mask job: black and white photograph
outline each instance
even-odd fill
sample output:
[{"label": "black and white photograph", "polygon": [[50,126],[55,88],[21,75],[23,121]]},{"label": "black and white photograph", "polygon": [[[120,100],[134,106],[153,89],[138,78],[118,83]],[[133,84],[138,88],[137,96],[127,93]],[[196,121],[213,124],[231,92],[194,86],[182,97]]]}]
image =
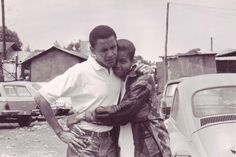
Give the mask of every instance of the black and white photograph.
[{"label": "black and white photograph", "polygon": [[65,0],[1,0],[0,51],[0,157],[236,157],[236,4],[234,0]]}]

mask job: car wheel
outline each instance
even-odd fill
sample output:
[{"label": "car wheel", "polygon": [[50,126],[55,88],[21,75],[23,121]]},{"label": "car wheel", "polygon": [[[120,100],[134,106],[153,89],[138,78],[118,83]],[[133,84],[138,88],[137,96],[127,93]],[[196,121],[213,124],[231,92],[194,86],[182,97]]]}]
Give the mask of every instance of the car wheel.
[{"label": "car wheel", "polygon": [[23,116],[18,119],[18,124],[19,122],[20,127],[29,126],[30,126],[30,125],[32,121],[32,117],[30,116]]}]

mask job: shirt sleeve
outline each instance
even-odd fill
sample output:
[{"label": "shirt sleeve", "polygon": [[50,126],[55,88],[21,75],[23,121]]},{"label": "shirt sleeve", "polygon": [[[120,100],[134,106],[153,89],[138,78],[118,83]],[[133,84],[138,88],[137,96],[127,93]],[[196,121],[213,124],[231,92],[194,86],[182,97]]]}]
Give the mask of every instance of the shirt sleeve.
[{"label": "shirt sleeve", "polygon": [[146,100],[147,101],[148,101],[150,94],[153,90],[154,86],[154,81],[151,75],[141,75],[135,82],[130,85],[129,91],[126,91],[125,95],[123,99],[119,105],[114,105],[106,108],[113,108],[111,109],[111,113],[105,115],[100,116],[99,113],[95,113],[95,123],[108,125],[115,126],[124,125],[128,123],[129,122],[131,122],[137,112],[139,112]]},{"label": "shirt sleeve", "polygon": [[55,102],[58,98],[63,97],[69,96],[72,93],[75,88],[75,83],[81,81],[75,81],[81,77],[78,77],[80,73],[80,70],[77,68],[80,66],[76,65],[70,68],[61,75],[60,75],[56,77],[45,85],[39,90],[39,93],[51,104]]}]

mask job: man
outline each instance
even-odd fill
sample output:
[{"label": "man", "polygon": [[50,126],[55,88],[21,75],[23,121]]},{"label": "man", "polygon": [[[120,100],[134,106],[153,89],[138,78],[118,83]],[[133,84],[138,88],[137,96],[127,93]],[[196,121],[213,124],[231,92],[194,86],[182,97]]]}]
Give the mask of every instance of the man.
[{"label": "man", "polygon": [[89,57],[87,61],[77,64],[70,68],[63,74],[55,78],[42,88],[40,90],[35,99],[47,121],[59,138],[64,142],[68,144],[67,156],[70,157],[80,156],[93,157],[111,157],[116,156],[116,145],[111,135],[111,131],[112,127],[108,126],[92,124],[92,123],[84,121],[76,125],[81,128],[84,134],[82,136],[81,132],[77,132],[74,130],[67,131],[63,130],[53,114],[50,104],[60,97],[71,97],[72,105],[75,112],[82,113],[86,111],[92,111],[96,108],[102,105],[103,107],[113,104],[117,104],[121,88],[121,80],[115,76],[111,68],[111,67],[115,66],[117,53],[117,49],[116,34],[113,29],[108,26],[102,25],[96,27],[90,32],[89,39],[91,47],[92,56]]}]

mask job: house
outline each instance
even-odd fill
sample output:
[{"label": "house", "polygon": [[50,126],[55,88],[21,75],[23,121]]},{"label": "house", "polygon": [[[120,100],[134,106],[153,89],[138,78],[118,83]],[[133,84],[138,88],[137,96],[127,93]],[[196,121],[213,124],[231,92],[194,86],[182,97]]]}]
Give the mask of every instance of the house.
[{"label": "house", "polygon": [[164,84],[164,77],[163,79],[164,73],[164,66],[163,62],[157,62],[156,65],[156,69],[155,74],[156,80],[158,84],[158,92],[163,92],[164,86],[165,82]]},{"label": "house", "polygon": [[[20,49],[15,42],[6,42],[6,59],[2,61],[3,63],[3,69],[4,81],[9,81],[16,80],[17,75],[16,74],[16,70],[17,68],[16,63],[16,59],[15,54],[17,54],[20,50]],[[0,42],[0,52],[2,56],[3,50],[3,42]]]},{"label": "house", "polygon": [[[215,57],[216,53],[202,53],[198,51],[190,51],[187,53],[174,55],[172,56],[167,56],[167,62],[168,80],[170,80],[177,79],[183,77],[193,76],[203,74],[216,73],[216,64]],[[160,78],[160,82],[164,83],[164,75]],[[163,70],[164,68],[164,58],[162,55],[161,57],[163,60]],[[164,71],[161,71],[159,72],[164,74]],[[162,87],[164,86],[163,84]]]},{"label": "house", "polygon": [[[19,51],[20,49],[15,42],[6,42],[6,60],[10,57],[8,56],[12,56],[12,55],[15,51]],[[0,53],[3,53],[3,42],[0,42]]]},{"label": "house", "polygon": [[236,73],[236,49],[229,49],[222,51],[218,53],[217,52],[216,59],[217,73]]},{"label": "house", "polygon": [[50,81],[50,80],[66,71],[67,69],[77,63],[80,63],[88,59],[88,55],[86,54],[75,51],[70,51],[59,47],[53,46],[47,50],[41,52],[33,53],[26,58],[22,63],[22,77],[26,79],[26,77],[30,77],[28,78],[33,82],[41,82]]}]

